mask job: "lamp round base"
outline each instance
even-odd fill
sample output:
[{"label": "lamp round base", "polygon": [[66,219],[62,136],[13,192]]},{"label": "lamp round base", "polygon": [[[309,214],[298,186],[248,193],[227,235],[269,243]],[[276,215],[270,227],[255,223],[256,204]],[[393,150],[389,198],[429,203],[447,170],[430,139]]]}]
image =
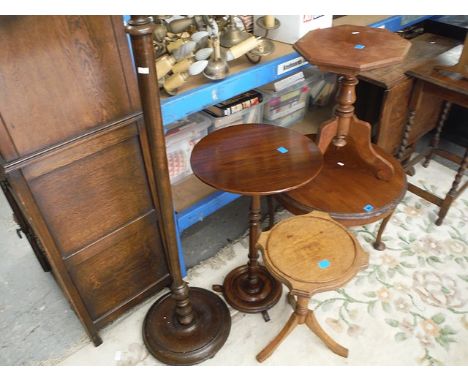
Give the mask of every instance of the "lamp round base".
[{"label": "lamp round base", "polygon": [[280,299],[282,292],[282,285],[268,273],[265,267],[258,265],[253,268],[253,272],[258,278],[258,283],[254,289],[249,283],[249,265],[243,265],[232,270],[225,278],[223,285],[223,294],[229,305],[242,312],[249,313],[257,313],[266,311],[275,305]]},{"label": "lamp round base", "polygon": [[205,289],[193,287],[189,289],[189,295],[195,319],[191,325],[183,325],[178,322],[175,311],[176,305],[170,293],[163,296],[154,303],[146,315],[143,327],[143,340],[149,352],[158,360],[168,365],[193,365],[204,361],[214,356],[227,340],[231,326],[231,319],[228,308],[221,298],[212,292]]}]

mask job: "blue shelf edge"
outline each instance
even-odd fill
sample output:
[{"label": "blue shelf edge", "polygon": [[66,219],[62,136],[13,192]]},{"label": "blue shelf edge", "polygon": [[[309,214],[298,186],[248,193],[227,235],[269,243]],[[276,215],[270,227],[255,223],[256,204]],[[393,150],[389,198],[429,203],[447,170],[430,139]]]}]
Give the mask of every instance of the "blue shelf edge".
[{"label": "blue shelf edge", "polygon": [[[204,108],[217,102],[221,102],[235,95],[293,74],[310,65],[308,64],[299,66],[281,75],[276,74],[278,64],[301,57],[296,51],[292,53],[248,69],[230,76],[218,83],[210,83],[165,100],[161,102],[161,108],[163,119],[165,125],[176,121],[192,113],[197,112]],[[241,195],[218,191],[194,204],[186,209],[176,213],[177,236],[183,276],[187,275],[186,270],[180,236],[182,232],[194,224],[201,221],[206,217],[240,197]],[[394,16],[368,25],[372,27],[381,27],[394,32],[433,17],[427,16]],[[180,109],[180,105],[184,105],[183,110]],[[193,102],[195,96],[196,102]]]},{"label": "blue shelf edge", "polygon": [[176,214],[177,226],[180,233],[194,224],[203,220],[207,216],[228,204],[239,198],[242,195],[227,192],[217,191],[186,209]]},{"label": "blue shelf edge", "polygon": [[[164,125],[167,125],[195,112],[197,112],[209,106],[226,100],[236,95],[261,86],[271,82],[291,75],[310,65],[297,53],[294,52],[289,54],[267,62],[258,64],[248,69],[231,75],[223,80],[206,84],[161,101],[161,110]],[[277,69],[279,65],[290,60],[297,60],[298,64],[283,74],[277,74]]]}]

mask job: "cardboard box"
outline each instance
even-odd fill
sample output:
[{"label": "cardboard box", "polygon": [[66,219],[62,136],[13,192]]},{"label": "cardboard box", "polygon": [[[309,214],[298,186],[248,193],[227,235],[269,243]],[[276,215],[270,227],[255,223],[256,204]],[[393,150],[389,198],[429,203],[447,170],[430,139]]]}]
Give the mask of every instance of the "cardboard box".
[{"label": "cardboard box", "polygon": [[[275,15],[281,24],[279,28],[274,30],[270,30],[267,37],[274,40],[291,44],[295,43],[301,37],[311,30],[322,28],[326,28],[332,26],[332,15]],[[255,16],[254,29],[254,34],[258,36],[264,36],[265,30],[260,28],[256,25],[256,21],[260,16]]]}]

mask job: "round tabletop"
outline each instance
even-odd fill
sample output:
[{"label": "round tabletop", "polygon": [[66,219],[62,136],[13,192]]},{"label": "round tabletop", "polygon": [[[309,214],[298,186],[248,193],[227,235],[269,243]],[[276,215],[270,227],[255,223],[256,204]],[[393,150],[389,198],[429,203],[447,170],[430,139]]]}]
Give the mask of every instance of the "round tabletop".
[{"label": "round tabletop", "polygon": [[406,176],[400,162],[376,145],[372,146],[374,150],[392,165],[395,171],[393,177],[387,181],[378,179],[368,165],[358,156],[354,145],[349,144],[339,149],[331,144],[324,156],[324,166],[314,181],[280,196],[281,200],[288,204],[292,204],[297,208],[301,209],[304,213],[315,210],[325,211],[343,224],[350,225],[362,225],[380,219],[383,214],[391,212],[402,199],[406,191]]},{"label": "round tabletop", "polygon": [[206,136],[195,145],[191,155],[191,164],[193,172],[200,180],[216,189],[246,195],[267,195],[292,190],[305,184],[313,179],[321,169],[323,162],[322,155],[317,147],[310,139],[299,133],[286,128],[265,124],[243,124],[229,127],[216,131]]},{"label": "round tabletop", "polygon": [[339,280],[347,276],[352,267],[357,269],[356,264],[360,262],[356,259],[361,254],[351,234],[342,226],[328,216],[324,217],[307,215],[300,215],[279,222],[270,232],[266,246],[265,256],[267,256],[271,267],[288,279],[294,285],[295,281],[302,283],[326,283]]}]

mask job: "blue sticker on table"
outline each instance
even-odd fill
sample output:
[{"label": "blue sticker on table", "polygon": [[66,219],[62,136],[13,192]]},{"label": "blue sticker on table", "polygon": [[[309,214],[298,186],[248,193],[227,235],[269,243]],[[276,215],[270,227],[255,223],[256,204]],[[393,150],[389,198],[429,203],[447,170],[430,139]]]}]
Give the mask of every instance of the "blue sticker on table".
[{"label": "blue sticker on table", "polygon": [[365,47],[366,46],[361,44],[357,44],[353,47],[356,49],[364,49]]},{"label": "blue sticker on table", "polygon": [[324,269],[328,268],[330,265],[331,264],[329,260],[325,259],[321,260],[318,263],[319,268]]},{"label": "blue sticker on table", "polygon": [[287,153],[288,151],[289,150],[282,146],[280,147],[278,147],[277,150],[278,151],[281,153]]},{"label": "blue sticker on table", "polygon": [[371,212],[374,208],[371,204],[368,204],[362,208],[367,212]]}]

